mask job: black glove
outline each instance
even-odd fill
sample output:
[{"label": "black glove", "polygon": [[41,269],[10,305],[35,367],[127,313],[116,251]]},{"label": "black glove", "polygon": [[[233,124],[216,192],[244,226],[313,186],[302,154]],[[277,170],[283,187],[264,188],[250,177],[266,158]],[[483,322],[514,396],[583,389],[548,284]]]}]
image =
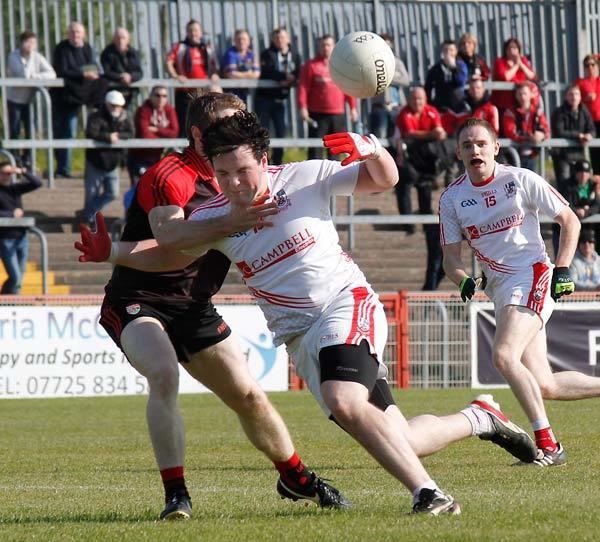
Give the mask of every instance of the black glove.
[{"label": "black glove", "polygon": [[554,267],[551,285],[551,296],[555,301],[564,295],[569,295],[575,291],[575,285],[570,275],[568,267]]},{"label": "black glove", "polygon": [[472,277],[466,276],[462,280],[459,286],[462,301],[466,302],[466,301],[471,299],[474,294],[477,287],[477,283]]},{"label": "black glove", "polygon": [[479,286],[479,287],[481,290],[485,290],[487,286],[487,278],[485,274],[485,273],[482,272],[481,279]]}]

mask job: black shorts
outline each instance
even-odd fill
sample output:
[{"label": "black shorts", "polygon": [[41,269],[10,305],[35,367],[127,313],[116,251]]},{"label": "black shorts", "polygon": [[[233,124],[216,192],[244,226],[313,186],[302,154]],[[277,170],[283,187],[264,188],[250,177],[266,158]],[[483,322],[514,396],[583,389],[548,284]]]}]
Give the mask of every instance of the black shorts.
[{"label": "black shorts", "polygon": [[120,297],[117,301],[113,297],[105,296],[101,309],[100,323],[117,345],[122,349],[120,338],[122,331],[129,322],[141,317],[151,317],[160,321],[169,336],[178,356],[179,361],[188,362],[192,354],[216,344],[226,339],[231,333],[230,328],[218,313],[211,302],[200,302],[187,299],[170,300],[163,297],[151,298],[134,297],[136,298]]}]

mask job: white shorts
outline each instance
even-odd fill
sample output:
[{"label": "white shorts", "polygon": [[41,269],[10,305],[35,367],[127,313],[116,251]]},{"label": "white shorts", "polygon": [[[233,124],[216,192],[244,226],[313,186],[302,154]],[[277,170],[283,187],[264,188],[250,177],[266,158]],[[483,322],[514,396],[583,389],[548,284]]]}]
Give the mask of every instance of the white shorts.
[{"label": "white shorts", "polygon": [[556,303],[551,296],[551,282],[553,267],[550,263],[538,262],[529,268],[521,271],[515,275],[511,275],[503,280],[494,282],[493,290],[486,288],[486,293],[494,303],[496,311],[507,305],[525,306],[537,314],[545,326],[553,311]]},{"label": "white shorts", "polygon": [[368,286],[359,286],[342,291],[334,302],[330,304],[320,317],[304,334],[295,338],[287,344],[287,350],[292,359],[296,372],[304,381],[328,418],[331,413],[325,404],[321,392],[321,372],[319,358],[319,351],[325,347],[343,344],[360,344],[364,339],[368,342],[371,355],[375,355],[379,363],[379,370],[377,378],[387,377],[387,368],[383,362],[383,354],[387,338],[387,320],[384,309],[377,296]]}]

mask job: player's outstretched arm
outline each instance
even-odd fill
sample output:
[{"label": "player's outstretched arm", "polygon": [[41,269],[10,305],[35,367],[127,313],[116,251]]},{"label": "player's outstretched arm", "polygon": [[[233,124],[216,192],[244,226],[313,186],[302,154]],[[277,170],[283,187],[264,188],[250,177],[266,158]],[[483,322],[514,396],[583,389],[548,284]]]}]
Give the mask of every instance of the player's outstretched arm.
[{"label": "player's outstretched arm", "polygon": [[74,248],[81,253],[79,257],[79,262],[108,262],[144,271],[159,272],[169,271],[183,268],[193,262],[195,258],[180,253],[163,247],[159,247],[155,239],[151,239],[134,242],[112,242],[105,223],[102,213],[96,213],[96,230],[92,231],[87,225],[80,225],[81,240],[74,243]]},{"label": "player's outstretched arm", "polygon": [[342,133],[328,134],[323,137],[324,146],[329,149],[332,154],[349,154],[342,162],[343,167],[355,161],[363,161],[359,168],[359,173],[355,193],[374,193],[381,192],[391,189],[398,181],[398,170],[393,158],[381,145],[377,137],[373,135],[365,136],[350,132],[340,132]]},{"label": "player's outstretched arm", "polygon": [[265,197],[246,207],[232,207],[229,213],[218,217],[204,218],[200,220],[185,220],[183,208],[174,205],[154,207],[149,213],[149,219],[152,230],[159,245],[177,250],[193,249],[197,252],[197,247],[203,247],[210,248],[210,245],[231,234],[249,230],[256,226],[268,227],[273,225],[267,218],[277,213],[277,207],[275,202],[265,203]]}]

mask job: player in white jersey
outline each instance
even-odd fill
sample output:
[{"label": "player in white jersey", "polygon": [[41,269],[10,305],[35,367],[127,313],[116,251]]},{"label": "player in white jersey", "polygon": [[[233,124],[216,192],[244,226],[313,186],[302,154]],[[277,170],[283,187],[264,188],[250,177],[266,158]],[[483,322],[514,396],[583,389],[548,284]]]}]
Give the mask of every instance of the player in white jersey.
[{"label": "player in white jersey", "polygon": [[[485,292],[495,304],[496,328],[493,350],[493,363],[509,384],[533,426],[539,451],[535,464],[542,466],[558,465],[566,463],[566,454],[561,444],[556,441],[546,414],[543,399],[571,400],[600,396],[600,378],[588,376],[572,370],[553,374],[547,359],[545,325],[558,298],[575,290],[568,271],[575,249],[580,228],[579,220],[562,197],[542,178],[530,170],[500,165],[495,160],[499,150],[499,143],[492,127],[486,121],[469,118],[459,130],[457,154],[464,164],[466,173],[449,185],[440,198],[440,238],[444,255],[444,268],[447,274],[459,287],[463,301],[471,298],[476,288],[476,280],[468,275],[461,259],[461,243],[465,238],[483,269],[487,282]],[[560,244],[555,266],[550,263],[539,228],[538,212],[551,217],[561,226]]]}]

